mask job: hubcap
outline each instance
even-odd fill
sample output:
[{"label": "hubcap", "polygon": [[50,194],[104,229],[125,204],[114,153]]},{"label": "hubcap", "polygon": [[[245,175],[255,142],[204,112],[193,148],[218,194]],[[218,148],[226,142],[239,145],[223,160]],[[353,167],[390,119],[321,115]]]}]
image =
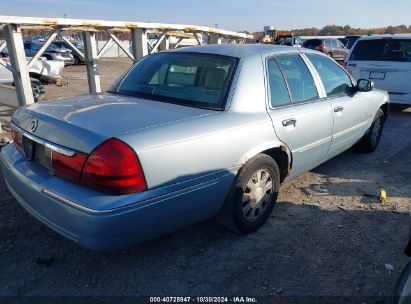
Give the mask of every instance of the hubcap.
[{"label": "hubcap", "polygon": [[40,88],[36,85],[33,84],[32,87],[33,95],[35,98],[39,96],[40,92]]},{"label": "hubcap", "polygon": [[243,215],[249,220],[255,220],[258,216],[262,214],[269,204],[272,198],[273,192],[273,180],[271,175],[269,171],[265,169],[260,169],[251,177],[246,185],[243,196],[242,205],[243,203]]}]

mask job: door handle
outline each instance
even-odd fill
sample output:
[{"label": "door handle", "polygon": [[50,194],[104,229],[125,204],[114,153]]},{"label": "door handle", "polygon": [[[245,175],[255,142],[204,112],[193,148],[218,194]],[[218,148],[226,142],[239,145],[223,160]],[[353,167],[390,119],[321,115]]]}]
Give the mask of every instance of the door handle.
[{"label": "door handle", "polygon": [[287,119],[282,121],[282,125],[285,127],[287,126],[294,125],[295,127],[297,120],[293,118],[292,118],[291,119]]},{"label": "door handle", "polygon": [[334,108],[334,112],[342,112],[344,108],[341,106],[336,107]]}]

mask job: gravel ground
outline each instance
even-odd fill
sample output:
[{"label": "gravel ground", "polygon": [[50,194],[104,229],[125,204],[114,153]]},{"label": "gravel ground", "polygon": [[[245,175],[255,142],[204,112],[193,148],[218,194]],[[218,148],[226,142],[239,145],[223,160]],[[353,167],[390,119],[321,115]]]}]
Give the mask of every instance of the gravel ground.
[{"label": "gravel ground", "polygon": [[[386,126],[380,146],[373,154],[361,154],[352,149],[282,186],[278,202],[268,222],[258,231],[246,236],[239,236],[223,228],[213,219],[199,223],[167,236],[141,244],[127,250],[102,254],[86,250],[58,235],[28,214],[9,193],[0,175],[0,296],[21,295],[83,296],[106,295],[157,295],[171,296],[199,295],[298,296],[343,296],[347,302],[356,302],[359,296],[374,296],[378,299],[390,294],[393,285],[408,260],[402,253],[408,236],[410,219],[411,175],[411,109],[395,107]],[[67,67],[64,72],[69,85],[62,87],[47,86],[47,99],[86,93],[84,67]],[[107,87],[131,62],[124,60],[102,60],[102,88]],[[380,188],[385,188],[389,197],[384,204],[377,199],[364,197],[364,193],[377,194]],[[38,257],[54,257],[49,266],[35,262]],[[6,117],[7,109],[1,108],[0,115]]]}]

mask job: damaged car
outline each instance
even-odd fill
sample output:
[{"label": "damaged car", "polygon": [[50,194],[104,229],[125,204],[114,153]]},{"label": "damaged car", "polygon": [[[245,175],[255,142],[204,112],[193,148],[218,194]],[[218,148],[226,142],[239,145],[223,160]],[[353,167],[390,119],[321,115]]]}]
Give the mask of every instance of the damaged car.
[{"label": "damaged car", "polygon": [[[43,53],[42,56],[49,60],[58,60],[64,62],[65,65],[73,65],[75,62],[75,60],[70,50],[70,49],[59,47],[53,44],[50,44]],[[43,44],[33,41],[24,41],[24,47],[25,53],[27,57],[33,57],[39,51]]]},{"label": "damaged car", "polygon": [[[29,68],[29,73],[33,94],[34,101],[38,102],[42,100],[45,94],[45,89],[44,84],[52,83],[57,85],[61,85],[63,83],[64,79],[62,75],[62,71],[64,67],[64,63],[60,61],[56,60],[47,60],[44,58],[40,58]],[[0,59],[3,63],[0,63],[0,84],[4,85],[8,85],[12,86],[14,82],[12,72],[10,68],[10,61],[6,48],[1,54]],[[32,58],[27,58],[28,62]]]},{"label": "damaged car", "polygon": [[225,226],[242,234],[253,232],[266,222],[276,203],[281,184],[315,167],[355,145],[363,152],[372,152],[377,148],[388,116],[389,97],[386,92],[374,89],[371,80],[355,80],[337,63],[326,55],[312,50],[270,45],[207,45],[157,53],[144,57],[117,81],[108,92],[71,97],[16,109],[11,122],[13,142],[1,150],[0,162],[7,186],[18,202],[37,219],[67,238],[91,250],[112,250],[122,248],[172,232],[205,219],[216,217]]}]

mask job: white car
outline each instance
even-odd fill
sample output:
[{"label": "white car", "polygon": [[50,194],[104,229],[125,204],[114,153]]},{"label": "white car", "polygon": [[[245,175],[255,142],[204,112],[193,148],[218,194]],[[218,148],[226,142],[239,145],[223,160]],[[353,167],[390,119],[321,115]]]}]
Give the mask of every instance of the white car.
[{"label": "white car", "polygon": [[391,103],[404,104],[411,104],[411,34],[396,34],[394,35],[380,35],[366,36],[362,37],[355,43],[345,61],[346,68],[355,79],[368,79],[373,81],[376,88],[386,90],[389,94]]},{"label": "white car", "polygon": [[[43,58],[39,58],[33,65],[29,70],[30,77],[34,100],[36,102],[41,101],[45,93],[45,89],[42,83],[55,83],[58,85],[62,84],[63,80],[63,76],[61,74],[64,67],[64,63],[60,61],[56,60],[46,60]],[[6,66],[10,65],[8,57],[4,57],[0,56],[3,64],[0,63],[0,85],[13,85],[14,82],[12,72]],[[1,55],[8,56],[5,52]],[[28,62],[31,58],[27,58]]]}]

